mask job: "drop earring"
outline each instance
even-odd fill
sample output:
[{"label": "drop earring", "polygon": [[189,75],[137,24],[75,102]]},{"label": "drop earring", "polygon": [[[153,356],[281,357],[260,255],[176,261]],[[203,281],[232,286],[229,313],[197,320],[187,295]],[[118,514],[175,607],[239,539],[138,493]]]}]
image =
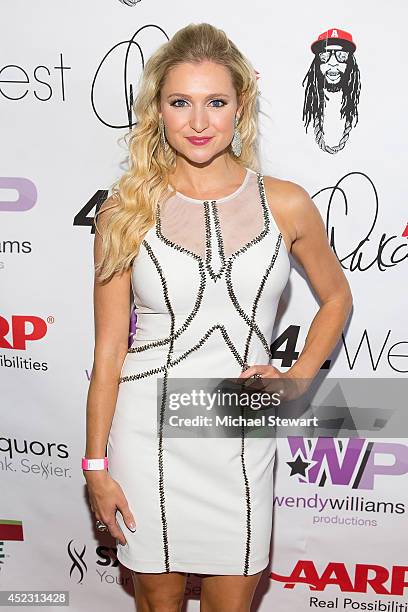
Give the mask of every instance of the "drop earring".
[{"label": "drop earring", "polygon": [[159,121],[159,128],[161,144],[165,152],[166,151],[167,151],[169,147],[165,134],[164,122],[162,116],[160,116]]},{"label": "drop earring", "polygon": [[240,132],[238,128],[237,129],[238,119],[239,118],[235,117],[235,123],[233,139],[232,138],[231,145],[232,151],[235,156],[238,157],[241,155],[242,147],[242,141]]}]

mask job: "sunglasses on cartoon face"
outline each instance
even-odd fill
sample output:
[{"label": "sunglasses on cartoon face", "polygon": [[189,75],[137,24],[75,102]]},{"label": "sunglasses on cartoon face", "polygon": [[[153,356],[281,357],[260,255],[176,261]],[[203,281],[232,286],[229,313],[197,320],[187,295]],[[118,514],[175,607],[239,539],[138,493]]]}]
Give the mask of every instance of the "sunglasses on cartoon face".
[{"label": "sunglasses on cartoon face", "polygon": [[331,57],[333,53],[339,63],[345,63],[347,60],[349,55],[349,51],[347,51],[340,49],[330,49],[319,53],[319,58],[322,63],[327,63]]}]

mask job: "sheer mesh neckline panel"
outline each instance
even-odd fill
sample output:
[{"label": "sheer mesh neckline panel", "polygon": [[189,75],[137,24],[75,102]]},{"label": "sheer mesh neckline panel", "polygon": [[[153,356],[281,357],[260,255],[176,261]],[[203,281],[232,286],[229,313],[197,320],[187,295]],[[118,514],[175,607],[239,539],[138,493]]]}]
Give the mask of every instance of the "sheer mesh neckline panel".
[{"label": "sheer mesh neckline panel", "polygon": [[[233,198],[241,192],[246,186],[248,182],[251,173],[255,173],[250,169],[246,167],[246,173],[242,183],[235,191],[228,195],[218,199],[214,198],[205,198],[201,199],[193,198],[189,196],[185,195],[178,191],[174,194],[179,198],[192,203],[203,204],[204,201],[208,200],[212,201],[215,200],[219,203],[226,201],[228,201]],[[171,191],[170,186],[168,191]]]},{"label": "sheer mesh neckline panel", "polygon": [[[171,196],[160,206],[160,233],[164,238],[169,240],[175,245],[181,246],[206,261],[210,259],[215,264],[218,258],[221,265],[223,257],[229,257],[260,234],[264,228],[265,220],[259,190],[257,173],[248,168],[244,183],[233,193],[219,200],[193,200],[193,205],[191,200],[177,193]],[[199,202],[202,206],[194,205]]]}]

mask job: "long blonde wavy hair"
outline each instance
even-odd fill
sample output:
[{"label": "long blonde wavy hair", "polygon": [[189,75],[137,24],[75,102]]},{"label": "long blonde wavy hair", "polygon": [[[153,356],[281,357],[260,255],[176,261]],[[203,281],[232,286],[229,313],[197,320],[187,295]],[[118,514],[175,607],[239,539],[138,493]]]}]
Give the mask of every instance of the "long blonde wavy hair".
[{"label": "long blonde wavy hair", "polygon": [[[240,157],[234,157],[230,146],[228,152],[237,164],[258,171],[257,135],[258,129],[257,96],[258,92],[256,72],[252,65],[223,31],[208,23],[188,24],[177,32],[169,41],[160,46],[145,64],[137,96],[134,101],[133,109],[137,122],[133,128],[124,138],[128,140],[129,158],[128,170],[111,186],[112,194],[102,205],[95,217],[95,226],[102,239],[102,252],[100,260],[95,266],[96,277],[100,283],[108,282],[114,274],[120,274],[127,270],[138,253],[145,234],[155,224],[157,204],[173,194],[174,190],[169,183],[169,174],[174,171],[176,164],[176,153],[170,145],[166,152],[161,145],[159,127],[160,92],[168,71],[180,63],[196,63],[206,60],[221,64],[229,69],[239,102],[244,102],[238,125],[242,140],[242,151]],[[111,210],[102,234],[96,224],[96,216],[109,208]]]}]

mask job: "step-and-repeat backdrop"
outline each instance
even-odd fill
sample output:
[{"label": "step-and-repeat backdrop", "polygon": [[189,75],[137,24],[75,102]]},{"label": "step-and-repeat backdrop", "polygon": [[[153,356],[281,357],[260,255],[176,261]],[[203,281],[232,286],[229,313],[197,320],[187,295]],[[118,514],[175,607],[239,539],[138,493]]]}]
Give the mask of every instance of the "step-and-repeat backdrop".
[{"label": "step-and-repeat backdrop", "polygon": [[[308,191],[322,214],[330,240],[353,290],[354,309],[335,351],[322,367],[322,377],[404,380],[408,371],[408,316],[406,287],[408,246],[406,179],[407,163],[406,3],[396,0],[389,5],[362,0],[353,4],[291,1],[281,3],[214,1],[196,4],[182,0],[173,5],[159,0],[89,0],[85,3],[42,0],[32,3],[16,0],[1,6],[0,80],[1,165],[0,170],[0,271],[1,293],[0,330],[1,421],[0,440],[0,590],[15,589],[69,591],[71,610],[134,610],[130,573],[116,560],[114,539],[95,530],[80,463],[85,444],[85,405],[93,354],[93,219],[96,203],[107,195],[110,183],[122,172],[126,152],[120,139],[133,121],[129,106],[146,58],[186,23],[207,21],[225,30],[251,60],[259,75],[261,172],[300,183]],[[279,439],[276,467],[271,564],[264,573],[256,593],[254,609],[283,612],[325,608],[395,612],[406,609],[408,586],[408,445],[402,428],[398,438],[365,435],[357,438],[291,437]],[[293,260],[291,277],[282,297],[274,337],[274,365],[284,371],[297,359],[318,304],[300,266]],[[199,609],[200,578],[189,573],[186,594],[188,611]],[[311,45],[325,31],[335,44],[325,56]]]}]

